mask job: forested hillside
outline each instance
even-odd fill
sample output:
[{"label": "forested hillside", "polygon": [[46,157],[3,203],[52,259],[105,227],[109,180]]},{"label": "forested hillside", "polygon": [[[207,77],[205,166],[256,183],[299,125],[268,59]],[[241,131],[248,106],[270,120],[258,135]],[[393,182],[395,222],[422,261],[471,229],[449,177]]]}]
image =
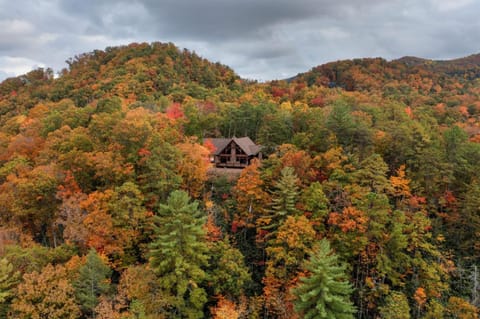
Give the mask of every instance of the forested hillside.
[{"label": "forested hillside", "polygon": [[[208,61],[187,50],[180,50],[172,44],[146,43],[97,50],[68,60],[68,67],[55,78],[51,69],[40,69],[0,83],[0,317],[13,318],[371,318],[477,318],[480,301],[480,148],[480,58],[475,56],[449,61],[433,61],[407,57],[389,62],[380,58],[339,61],[319,66],[288,80],[259,83],[242,79],[229,67]],[[263,159],[242,170],[238,178],[209,173],[212,143],[203,143],[206,137],[248,136],[263,147]]]}]

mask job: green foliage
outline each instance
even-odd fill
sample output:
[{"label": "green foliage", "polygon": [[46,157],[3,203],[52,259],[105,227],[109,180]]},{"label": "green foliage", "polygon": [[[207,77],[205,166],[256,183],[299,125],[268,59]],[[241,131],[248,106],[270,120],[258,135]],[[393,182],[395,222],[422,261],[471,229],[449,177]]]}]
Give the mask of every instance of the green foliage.
[{"label": "green foliage", "polygon": [[243,295],[245,288],[251,284],[250,274],[245,264],[243,255],[238,249],[234,248],[227,238],[211,243],[210,253],[211,257],[209,262],[208,273],[209,280],[212,284],[214,294],[238,298]]},{"label": "green foliage", "polygon": [[365,159],[360,163],[360,167],[354,174],[355,182],[359,185],[366,188],[367,192],[383,193],[388,190],[390,186],[389,182],[386,177],[388,169],[387,164],[383,160],[381,156],[377,154],[373,154]]},{"label": "green foliage", "polygon": [[203,318],[203,305],[207,300],[206,291],[200,286],[206,278],[205,268],[208,263],[208,248],[205,242],[205,233],[202,227],[206,221],[204,215],[198,208],[198,202],[191,202],[187,193],[183,191],[174,191],[169,196],[166,204],[160,204],[158,214],[155,218],[155,239],[150,245],[149,261],[150,266],[158,277],[158,283],[167,299],[168,307],[167,311],[172,318]]},{"label": "green foliage", "polygon": [[268,236],[272,236],[283,222],[287,216],[297,215],[298,211],[296,205],[298,198],[298,179],[292,167],[285,167],[281,172],[280,180],[275,184],[275,188],[272,193],[272,198],[271,209],[269,209],[266,215],[261,217],[258,221],[262,228],[270,233]]},{"label": "green foliage", "polygon": [[354,318],[355,308],[350,300],[351,295],[353,290],[350,284],[346,279],[345,266],[340,265],[337,257],[331,250],[329,242],[325,239],[320,241],[318,247],[306,265],[306,269],[311,273],[308,277],[302,277],[298,286],[293,290],[293,294],[298,298],[294,301],[296,310],[305,318],[311,319],[322,318]]},{"label": "green foliage", "polygon": [[386,298],[385,305],[379,308],[380,318],[385,319],[410,319],[410,309],[407,298],[403,293],[392,291]]},{"label": "green foliage", "polygon": [[285,110],[280,109],[274,113],[265,116],[264,121],[268,122],[268,125],[263,125],[260,130],[258,134],[258,140],[265,146],[265,151],[270,152],[278,145],[289,143],[294,133],[291,113]]},{"label": "green foliage", "polygon": [[467,187],[467,191],[464,199],[460,216],[456,219],[453,220],[453,226],[456,231],[452,232],[452,235],[455,240],[453,245],[459,247],[459,251],[466,255],[469,258],[474,257],[476,262],[478,258],[473,256],[478,256],[479,247],[474,234],[477,234],[480,229],[480,183],[475,180]]},{"label": "green foliage", "polygon": [[95,316],[95,308],[98,304],[100,295],[108,292],[110,288],[110,282],[111,270],[100,257],[95,250],[91,250],[86,257],[86,262],[79,270],[78,277],[73,284],[77,301],[81,307],[83,313],[92,317],[93,319]]},{"label": "green foliage", "polygon": [[151,138],[148,148],[149,152],[140,158],[137,164],[137,172],[138,184],[147,201],[151,203],[152,206],[156,207],[160,201],[164,201],[170,192],[178,188],[181,182],[181,178],[177,172],[177,163],[180,157],[180,151],[158,134],[154,134]]},{"label": "green foliage", "polygon": [[348,104],[344,103],[337,103],[332,109],[327,120],[326,125],[335,135],[342,146],[352,146],[353,142],[355,126],[351,114],[351,108]]},{"label": "green foliage", "polygon": [[34,271],[40,272],[48,263],[58,264],[62,264],[69,260],[74,255],[78,253],[73,246],[64,245],[58,246],[54,249],[50,249],[44,246],[34,244],[24,248],[18,245],[7,245],[3,256],[13,265],[14,269],[19,271],[22,273],[30,273]]},{"label": "green foliage", "polygon": [[314,216],[323,217],[326,215],[328,207],[328,200],[323,190],[322,185],[318,182],[314,182],[308,187],[304,189],[301,196],[301,200],[305,206],[305,209],[313,214]]},{"label": "green foliage", "polygon": [[117,97],[112,97],[114,98],[106,99],[102,99],[97,102],[96,114],[97,113],[103,113],[101,112],[108,113],[113,113],[117,112],[121,110],[121,99]]},{"label": "green foliage", "polygon": [[0,261],[0,317],[6,317],[10,304],[14,296],[14,289],[20,281],[20,273],[14,269],[13,265],[5,258],[1,258]]}]

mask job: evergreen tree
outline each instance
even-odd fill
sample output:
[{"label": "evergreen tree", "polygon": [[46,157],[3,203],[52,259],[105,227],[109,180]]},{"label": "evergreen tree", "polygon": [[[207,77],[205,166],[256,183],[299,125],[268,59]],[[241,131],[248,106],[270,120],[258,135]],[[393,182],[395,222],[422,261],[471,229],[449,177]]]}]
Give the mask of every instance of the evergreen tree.
[{"label": "evergreen tree", "polygon": [[98,297],[102,294],[107,292],[110,287],[109,280],[111,273],[111,269],[106,265],[104,263],[95,250],[91,249],[87,257],[86,263],[79,270],[79,275],[77,279],[73,284],[77,301],[80,305],[83,312],[95,319],[95,313],[94,309],[98,305],[99,301]]},{"label": "evergreen tree", "polygon": [[360,164],[360,168],[353,174],[355,182],[363,188],[367,192],[382,193],[390,189],[390,185],[389,181],[386,176],[388,169],[387,165],[379,154],[373,154],[363,160]]},{"label": "evergreen tree", "polygon": [[20,279],[20,273],[17,271],[15,271],[13,266],[6,258],[0,259],[0,319],[5,317],[12,299],[14,298],[13,288],[19,283]]},{"label": "evergreen tree", "polygon": [[298,198],[299,192],[297,184],[298,184],[298,179],[292,167],[284,167],[281,172],[281,176],[279,180],[275,185],[275,189],[272,193],[272,199],[271,208],[267,213],[267,214],[259,218],[258,222],[263,230],[270,232],[269,237],[276,232],[278,228],[285,220],[289,216],[297,215],[298,211],[295,206]]},{"label": "evergreen tree", "polygon": [[354,318],[355,309],[349,299],[352,292],[352,287],[345,279],[345,267],[339,264],[338,257],[333,253],[327,240],[323,238],[317,250],[306,265],[306,269],[311,273],[309,277],[303,277],[300,279],[301,283],[293,290],[293,294],[298,298],[295,301],[295,310],[303,315],[303,318],[308,319],[326,318],[331,319],[343,319]]},{"label": "evergreen tree", "polygon": [[150,266],[159,278],[159,285],[164,291],[164,295],[168,299],[169,309],[166,309],[169,318],[203,318],[203,307],[207,300],[205,290],[199,286],[206,277],[204,269],[208,262],[208,248],[205,242],[205,233],[202,227],[205,223],[205,219],[199,210],[197,202],[189,202],[190,198],[185,191],[173,191],[169,197],[166,204],[161,204],[158,215],[154,217],[156,224],[155,231],[156,237],[150,246]]}]

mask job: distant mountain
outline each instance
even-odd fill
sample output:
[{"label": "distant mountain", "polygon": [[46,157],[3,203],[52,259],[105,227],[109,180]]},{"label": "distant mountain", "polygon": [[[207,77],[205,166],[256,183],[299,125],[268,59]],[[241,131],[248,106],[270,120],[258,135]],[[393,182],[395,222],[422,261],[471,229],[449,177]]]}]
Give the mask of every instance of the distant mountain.
[{"label": "distant mountain", "polygon": [[408,88],[423,95],[437,92],[445,88],[451,89],[455,87],[454,83],[465,83],[480,77],[480,53],[463,58],[444,61],[438,61],[409,56],[390,61],[380,58],[368,58],[338,61],[325,64],[315,67],[308,72],[299,74],[287,81],[328,87],[332,88],[339,87],[349,91],[377,91],[389,95]]},{"label": "distant mountain", "polygon": [[427,63],[432,61],[430,60],[412,56],[405,56],[403,57],[392,61],[403,63],[408,66],[414,66],[427,64]]},{"label": "distant mountain", "polygon": [[480,65],[480,54],[474,54],[466,57],[448,60],[433,60],[420,58],[411,56],[406,56],[392,61],[400,62],[410,66],[422,65],[447,66],[458,66],[456,67]]},{"label": "distant mountain", "polygon": [[421,66],[435,72],[443,72],[447,74],[452,75],[463,73],[467,71],[473,71],[477,73],[480,67],[480,54],[475,54],[466,57],[448,60],[433,60],[420,58],[416,57],[406,56],[391,62],[399,62],[411,67],[417,66]]}]

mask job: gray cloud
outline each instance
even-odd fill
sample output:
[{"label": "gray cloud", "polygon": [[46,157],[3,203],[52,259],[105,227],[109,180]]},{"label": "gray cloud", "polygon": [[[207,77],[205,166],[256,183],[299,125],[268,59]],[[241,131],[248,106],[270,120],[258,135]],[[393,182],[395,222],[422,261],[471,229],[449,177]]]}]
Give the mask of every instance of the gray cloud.
[{"label": "gray cloud", "polygon": [[408,55],[442,59],[465,56],[480,51],[480,22],[476,16],[480,9],[480,4],[474,0],[308,0],[203,0],[59,0],[55,1],[39,0],[14,1],[0,0],[0,79],[25,70],[35,65],[47,65],[58,71],[65,66],[64,61],[78,54],[115,45],[146,41],[174,42],[181,47],[186,47],[213,61],[219,61],[232,67],[243,77],[264,80],[289,77],[321,63],[347,58],[380,56],[390,59]]}]

